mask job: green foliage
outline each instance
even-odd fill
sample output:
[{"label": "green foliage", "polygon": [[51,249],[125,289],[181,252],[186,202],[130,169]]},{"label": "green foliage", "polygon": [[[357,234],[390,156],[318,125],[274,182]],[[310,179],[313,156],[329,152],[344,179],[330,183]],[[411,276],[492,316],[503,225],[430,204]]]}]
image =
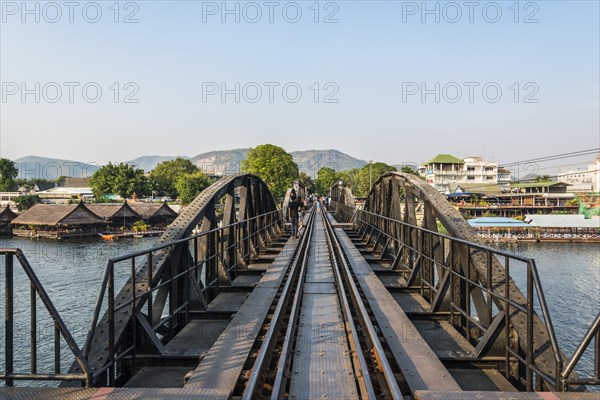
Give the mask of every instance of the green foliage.
[{"label": "green foliage", "polygon": [[197,167],[189,160],[181,158],[176,158],[176,159],[160,163],[150,172],[149,177],[152,189],[162,195],[169,196],[175,198],[179,196],[179,193],[176,187],[176,184],[179,177],[185,174],[192,174],[199,171]]},{"label": "green foliage", "polygon": [[317,177],[316,182],[319,194],[325,194],[340,178],[340,173],[331,168],[327,167],[321,167],[317,173]]},{"label": "green foliage", "polygon": [[299,176],[299,170],[291,155],[286,152],[283,148],[269,144],[265,144],[249,150],[246,159],[242,160],[241,167],[242,171],[257,175],[264,180],[274,197],[283,197],[288,188],[292,187],[293,181]]},{"label": "green foliage", "polygon": [[15,179],[18,175],[18,171],[17,167],[14,162],[8,159],[4,158],[0,158],[0,191],[10,191],[12,186],[15,184]]},{"label": "green foliage", "polygon": [[27,210],[39,202],[40,202],[40,197],[37,195],[22,195],[24,196],[19,196],[14,199],[14,201],[16,204],[19,211],[23,211]]},{"label": "green foliage", "polygon": [[535,182],[544,182],[551,181],[551,176],[549,175],[536,175],[534,181]]},{"label": "green foliage", "polygon": [[315,192],[315,183],[311,177],[304,172],[300,172],[298,179],[304,186],[305,187],[308,194],[311,194]]},{"label": "green foliage", "polygon": [[211,184],[210,179],[202,172],[199,171],[194,173],[180,176],[175,185],[176,189],[179,194],[179,200],[181,205],[187,205],[196,198],[196,196]]},{"label": "green foliage", "polygon": [[352,193],[356,196],[357,188],[357,178],[360,171],[358,168],[354,168],[354,169],[342,171],[339,172],[339,178],[343,183],[344,186],[350,189]]},{"label": "green foliage", "polygon": [[409,166],[403,166],[400,172],[408,174],[414,175],[421,179],[421,180],[425,180],[413,167]]},{"label": "green foliage", "polygon": [[133,224],[132,229],[136,232],[143,232],[149,229],[151,227],[142,220],[138,220],[140,221],[137,221]]},{"label": "green foliage", "polygon": [[141,197],[150,194],[150,189],[148,180],[144,173],[144,171],[126,163],[122,163],[116,164],[110,163],[103,166],[94,173],[90,179],[90,185],[95,196],[102,196],[110,194],[116,194],[124,198],[128,198],[134,193]]},{"label": "green foliage", "polygon": [[363,167],[355,178],[355,183],[356,191],[353,191],[353,194],[358,197],[364,197],[368,195],[370,188],[370,184],[374,185],[378,178],[384,174],[388,172],[397,171],[395,167],[389,165],[381,162],[376,162],[371,164],[367,164]]}]

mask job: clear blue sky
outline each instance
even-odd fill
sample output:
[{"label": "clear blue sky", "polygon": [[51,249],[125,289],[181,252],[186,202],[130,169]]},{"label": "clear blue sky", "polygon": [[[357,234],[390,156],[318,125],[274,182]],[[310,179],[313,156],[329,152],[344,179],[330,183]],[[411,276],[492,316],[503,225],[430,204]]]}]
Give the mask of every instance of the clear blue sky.
[{"label": "clear blue sky", "polygon": [[[279,2],[269,23],[269,7],[258,1],[263,18],[251,24],[257,10],[240,2],[240,23],[230,14],[224,24],[221,20],[221,2],[177,1],[137,1],[130,5],[120,3],[119,23],[114,23],[113,1],[99,2],[102,15],[96,24],[83,19],[83,2],[73,11],[73,23],[69,22],[69,8],[61,6],[62,17],[55,24],[56,10],[39,8],[40,23],[21,9],[21,2],[2,2],[0,73],[2,85],[0,156],[12,158],[35,155],[102,163],[109,160],[122,161],[149,154],[192,156],[205,151],[255,146],[264,143],[275,143],[289,150],[336,148],[358,158],[394,163],[426,161],[439,152],[458,156],[481,155],[490,161],[509,162],[600,146],[599,1],[553,1],[519,2],[519,16],[515,16],[514,1],[498,2],[503,15],[494,23],[496,7],[479,1],[470,23],[469,9],[458,1],[462,16],[455,24],[456,10],[438,2],[440,21],[436,24],[434,15],[422,14],[421,2],[379,1],[319,2],[319,23],[315,23],[314,1],[298,2],[303,13],[298,23],[285,21],[282,9],[286,6],[288,20],[294,19],[296,8],[288,2]],[[264,92],[256,104],[248,101],[256,96],[252,86],[237,104],[232,93],[223,104],[219,95],[207,95],[210,82],[225,83],[230,88],[256,81]],[[94,81],[103,91],[97,104],[83,99],[82,85]],[[302,90],[302,96],[296,104],[283,99],[282,86],[295,81]],[[431,90],[440,82],[440,103],[435,103],[434,95],[406,94],[423,83]],[[483,97],[482,86],[493,82],[488,99],[493,101],[495,86],[502,88],[502,97],[495,104]],[[35,82],[40,82],[40,103],[35,102],[34,93],[21,98],[22,82],[35,91]],[[62,97],[55,103],[52,83],[43,94],[43,86],[56,81],[62,88]],[[136,103],[124,103],[125,95],[137,88]],[[66,82],[75,82],[73,103],[69,102]],[[324,103],[323,96],[336,90],[337,103]],[[271,104],[265,82],[277,82]],[[477,82],[472,103],[465,82]],[[462,97],[454,104],[455,89],[453,82],[462,87]],[[95,19],[95,7],[86,7],[88,20]],[[313,82],[318,82],[320,98],[315,103]],[[115,81],[120,87],[117,104],[113,101]],[[130,12],[138,23],[121,23]],[[322,22],[330,13],[337,23]],[[519,95],[515,104],[515,82],[519,82]],[[538,103],[524,102],[528,94]],[[538,23],[525,23],[524,19],[537,19]]]}]

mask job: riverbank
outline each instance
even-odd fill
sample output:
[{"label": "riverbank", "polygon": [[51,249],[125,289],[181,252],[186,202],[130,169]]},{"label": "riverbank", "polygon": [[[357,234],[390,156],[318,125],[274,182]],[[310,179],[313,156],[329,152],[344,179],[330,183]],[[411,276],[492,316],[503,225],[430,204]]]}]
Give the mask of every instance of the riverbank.
[{"label": "riverbank", "polygon": [[537,235],[533,234],[494,234],[478,233],[478,237],[483,239],[487,243],[514,243],[518,242],[533,243],[585,243],[596,244],[600,243],[600,234],[541,234]]}]

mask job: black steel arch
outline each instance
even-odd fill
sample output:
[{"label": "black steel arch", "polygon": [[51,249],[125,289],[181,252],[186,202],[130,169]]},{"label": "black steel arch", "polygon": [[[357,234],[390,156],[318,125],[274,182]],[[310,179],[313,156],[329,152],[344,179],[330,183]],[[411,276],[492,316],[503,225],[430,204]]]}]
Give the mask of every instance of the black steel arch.
[{"label": "black steel arch", "polygon": [[[84,353],[94,374],[94,385],[105,386],[115,384],[107,376],[107,365],[115,362],[114,355],[118,348],[126,348],[136,341],[128,335],[131,324],[141,324],[140,330],[151,328],[160,319],[167,304],[171,310],[178,308],[185,298],[183,289],[194,295],[200,307],[205,307],[218,294],[219,286],[227,286],[234,278],[235,271],[246,267],[251,259],[283,233],[283,220],[271,193],[262,179],[254,174],[238,174],[223,177],[199,194],[180,214],[157,241],[153,255],[136,268],[135,280],[130,279],[114,297],[117,308],[120,300],[131,298],[131,291],[143,293],[149,288],[146,282],[151,281],[151,287],[160,287],[154,297],[140,296],[135,305],[135,316],[130,307],[120,309],[112,316],[107,312],[100,318],[104,303],[105,294],[109,285],[110,271],[119,258],[109,260],[84,349]],[[197,277],[196,282],[181,284],[171,277],[180,275],[182,271],[198,260],[204,260],[205,277]],[[203,295],[197,289],[203,285],[202,278],[206,285],[214,281],[215,285]],[[78,371],[79,367],[73,363],[70,371]],[[113,338],[109,335],[111,323],[114,328]],[[176,330],[184,326],[178,323]],[[164,284],[167,280],[174,283]]]},{"label": "black steel arch", "polygon": [[[338,220],[355,223],[362,231],[373,250],[380,252],[381,257],[393,260],[391,269],[401,269],[401,265],[408,265],[405,277],[408,285],[426,287],[421,294],[430,303],[430,312],[450,312],[453,304],[468,310],[473,303],[478,320],[486,330],[476,329],[463,316],[451,322],[471,343],[477,344],[481,354],[498,354],[499,343],[503,341],[502,348],[512,344],[516,352],[534,363],[533,368],[529,368],[520,375],[536,373],[536,377],[527,376],[527,385],[532,385],[537,378],[536,387],[561,391],[560,372],[565,359],[559,349],[545,302],[534,260],[521,258],[533,276],[528,282],[527,294],[537,291],[542,308],[543,320],[534,310],[533,299],[522,292],[512,278],[507,275],[502,260],[491,252],[484,251],[485,245],[461,214],[433,187],[415,175],[395,172],[390,172],[383,175],[375,182],[367,198],[363,211],[348,203],[348,188],[336,185],[331,188],[332,207]],[[499,300],[507,297],[513,304],[531,308],[531,314],[519,311],[508,302]],[[507,320],[510,327],[509,339],[501,332]],[[449,251],[444,235],[456,240]],[[452,265],[452,272],[438,267],[444,263]],[[542,384],[541,373],[549,377]],[[475,283],[464,285],[465,278]],[[428,257],[420,258],[423,253],[430,253]]]}]

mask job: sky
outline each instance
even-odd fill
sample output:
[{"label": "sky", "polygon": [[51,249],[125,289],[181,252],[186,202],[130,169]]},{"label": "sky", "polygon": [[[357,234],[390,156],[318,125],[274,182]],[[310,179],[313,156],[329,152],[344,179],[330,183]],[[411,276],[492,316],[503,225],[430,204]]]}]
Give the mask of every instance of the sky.
[{"label": "sky", "polygon": [[[32,155],[99,163],[130,160],[142,155],[195,155],[206,151],[250,147],[273,142],[289,151],[333,148],[364,160],[376,160],[393,164],[425,162],[440,152],[462,157],[481,155],[486,160],[504,163],[600,147],[600,10],[598,1],[405,2],[401,1],[269,2],[136,1],[112,2],[1,2],[0,49],[0,79],[2,86],[0,109],[0,157],[15,158]],[[593,155],[582,159],[556,161],[553,166],[592,161]]]}]

